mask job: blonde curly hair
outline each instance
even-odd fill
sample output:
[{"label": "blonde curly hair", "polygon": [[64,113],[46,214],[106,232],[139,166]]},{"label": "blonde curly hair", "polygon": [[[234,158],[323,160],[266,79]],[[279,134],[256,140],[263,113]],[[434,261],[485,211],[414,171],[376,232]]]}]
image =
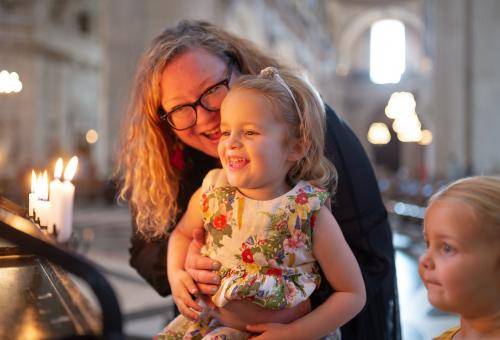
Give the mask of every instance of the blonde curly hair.
[{"label": "blonde curly hair", "polygon": [[285,123],[288,129],[285,144],[300,145],[302,156],[292,167],[288,173],[288,179],[293,183],[303,179],[317,186],[327,189],[333,193],[336,185],[337,173],[333,164],[325,157],[324,152],[326,124],[325,109],[324,104],[314,87],[303,77],[299,76],[297,72],[293,72],[285,69],[279,70],[273,67],[266,67],[258,76],[252,75],[241,76],[233,85],[230,91],[246,90],[255,91],[266,98],[276,110],[277,118]]}]

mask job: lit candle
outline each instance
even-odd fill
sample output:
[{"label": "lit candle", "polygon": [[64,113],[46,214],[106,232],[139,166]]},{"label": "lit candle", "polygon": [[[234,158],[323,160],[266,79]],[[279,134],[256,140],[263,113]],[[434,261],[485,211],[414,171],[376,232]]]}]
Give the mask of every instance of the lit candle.
[{"label": "lit candle", "polygon": [[36,198],[34,202],[33,206],[35,221],[39,223],[39,205],[41,200],[40,199],[42,195],[42,183],[43,177],[41,172],[39,172],[36,176],[35,197]]},{"label": "lit candle", "polygon": [[34,170],[32,170],[31,183],[31,191],[29,195],[28,216],[33,217],[35,213],[34,214],[35,203],[37,199],[36,192],[37,178]]},{"label": "lit candle", "polygon": [[62,200],[63,194],[63,184],[60,179],[62,175],[63,169],[63,161],[60,157],[55,164],[54,175],[54,179],[50,183],[50,193],[51,211],[49,224],[52,229],[56,230],[58,234],[60,229],[63,223]]},{"label": "lit candle", "polygon": [[73,204],[75,188],[71,181],[76,173],[78,162],[78,158],[75,156],[73,156],[68,163],[64,171],[64,181],[62,184],[62,197],[60,201],[61,204],[58,210],[61,209],[62,219],[61,227],[57,226],[58,235],[56,239],[60,242],[66,242],[70,238],[72,231]]},{"label": "lit candle", "polygon": [[48,193],[49,189],[48,176],[47,171],[45,170],[42,177],[41,181],[39,181],[40,186],[37,193],[38,197],[36,208],[36,213],[39,218],[39,222],[40,226],[48,227],[49,234],[53,232],[53,230],[49,224],[50,217],[51,211],[51,205],[48,199]]}]

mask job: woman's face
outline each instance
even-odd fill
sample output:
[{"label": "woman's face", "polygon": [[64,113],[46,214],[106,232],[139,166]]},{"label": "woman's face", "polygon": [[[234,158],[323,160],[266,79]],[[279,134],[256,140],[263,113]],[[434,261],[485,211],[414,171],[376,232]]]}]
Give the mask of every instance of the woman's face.
[{"label": "woman's face", "polygon": [[[182,105],[195,103],[204,93],[214,85],[228,78],[228,62],[202,49],[192,49],[181,54],[168,63],[161,76],[161,104],[165,112],[170,112],[174,109]],[[213,157],[217,157],[217,147],[220,137],[220,110],[210,111],[200,105],[196,105],[197,119],[196,124],[191,128],[184,130],[173,130],[180,140],[186,144],[207,154]]]}]

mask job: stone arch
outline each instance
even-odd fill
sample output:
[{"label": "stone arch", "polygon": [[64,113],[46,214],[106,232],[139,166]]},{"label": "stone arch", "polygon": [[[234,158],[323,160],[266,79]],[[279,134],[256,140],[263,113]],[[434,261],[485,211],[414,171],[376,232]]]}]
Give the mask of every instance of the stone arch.
[{"label": "stone arch", "polygon": [[351,69],[352,51],[354,45],[366,30],[370,28],[373,23],[379,20],[391,18],[392,19],[396,19],[411,27],[420,33],[423,33],[425,28],[423,23],[417,14],[408,11],[397,7],[390,7],[382,9],[374,9],[364,12],[353,20],[344,31],[340,39],[338,46],[338,55],[337,72],[340,74],[347,75]]}]

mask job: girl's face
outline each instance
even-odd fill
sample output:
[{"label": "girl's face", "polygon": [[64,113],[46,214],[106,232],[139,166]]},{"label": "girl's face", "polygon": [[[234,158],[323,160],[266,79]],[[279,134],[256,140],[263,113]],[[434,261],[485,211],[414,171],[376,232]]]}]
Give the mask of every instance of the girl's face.
[{"label": "girl's face", "polygon": [[[228,73],[228,62],[202,49],[192,49],[181,54],[168,63],[162,73],[160,82],[161,92],[161,104],[164,111],[169,112],[182,105],[194,103],[215,85],[231,77]],[[200,105],[196,106],[197,119],[195,125],[185,130],[173,130],[180,140],[186,144],[211,156],[217,157],[217,147],[220,137],[220,110],[210,111]]]},{"label": "girl's face", "polygon": [[236,187],[245,195],[253,199],[266,200],[274,198],[289,190],[285,180],[288,172],[297,156],[285,143],[287,129],[286,124],[277,120],[275,110],[268,100],[260,93],[250,90],[237,90],[229,92],[222,104],[221,111],[221,138],[218,149],[220,159],[225,170],[230,184]]},{"label": "girl's face", "polygon": [[419,260],[419,273],[428,291],[428,298],[431,304],[442,310],[461,314],[464,317],[476,317],[500,311],[500,256],[499,241],[495,240],[480,226],[472,208],[463,202],[443,199],[433,202],[427,209],[424,222],[424,235],[427,245],[426,251]]}]

